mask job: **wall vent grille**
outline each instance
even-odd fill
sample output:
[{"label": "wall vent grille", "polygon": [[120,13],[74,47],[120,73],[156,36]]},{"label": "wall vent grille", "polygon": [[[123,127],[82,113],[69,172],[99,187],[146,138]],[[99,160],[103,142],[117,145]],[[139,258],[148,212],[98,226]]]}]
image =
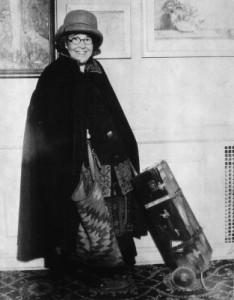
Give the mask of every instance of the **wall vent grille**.
[{"label": "wall vent grille", "polygon": [[225,146],[225,243],[233,243],[234,241],[234,146]]}]

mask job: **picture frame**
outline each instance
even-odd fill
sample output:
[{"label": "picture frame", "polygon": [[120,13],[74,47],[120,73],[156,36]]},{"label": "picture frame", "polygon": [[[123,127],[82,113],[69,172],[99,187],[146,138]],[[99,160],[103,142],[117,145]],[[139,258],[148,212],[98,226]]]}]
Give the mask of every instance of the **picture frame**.
[{"label": "picture frame", "polygon": [[98,24],[98,28],[102,33],[104,37],[103,43],[101,47],[101,53],[97,57],[98,59],[115,58],[131,58],[131,38],[130,34],[131,30],[131,4],[130,0],[56,0],[55,17],[55,29],[57,30],[63,23],[64,18],[67,13],[72,10],[81,9],[87,10],[93,13],[97,18]]},{"label": "picture frame", "polygon": [[0,41],[1,45],[0,52],[0,78],[17,77],[38,77],[46,65],[53,61],[54,57],[53,37],[54,33],[54,0],[50,1],[44,0],[5,0],[0,2]]},{"label": "picture frame", "polygon": [[143,57],[188,57],[198,56],[202,57],[217,56],[234,56],[234,2],[229,0],[214,0],[211,5],[210,0],[197,1],[195,0],[142,0],[143,34]]}]

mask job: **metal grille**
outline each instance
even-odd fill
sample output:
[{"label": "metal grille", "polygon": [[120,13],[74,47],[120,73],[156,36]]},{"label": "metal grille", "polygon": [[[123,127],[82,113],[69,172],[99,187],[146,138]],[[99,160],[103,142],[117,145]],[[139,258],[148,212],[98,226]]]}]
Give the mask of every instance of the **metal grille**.
[{"label": "metal grille", "polygon": [[226,243],[230,243],[234,242],[234,146],[225,146],[225,241]]}]

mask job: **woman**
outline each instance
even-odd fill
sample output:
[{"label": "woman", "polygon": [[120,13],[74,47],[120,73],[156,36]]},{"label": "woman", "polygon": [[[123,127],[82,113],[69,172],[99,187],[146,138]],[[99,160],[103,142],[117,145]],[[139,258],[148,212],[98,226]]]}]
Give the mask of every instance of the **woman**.
[{"label": "woman", "polygon": [[83,163],[87,163],[86,129],[91,135],[91,145],[97,155],[102,166],[102,188],[111,218],[114,231],[125,266],[132,266],[135,262],[136,250],[133,237],[139,237],[146,234],[144,223],[139,208],[134,200],[131,182],[132,177],[131,164],[139,172],[139,162],[137,145],[133,134],[113,90],[101,65],[92,56],[99,54],[103,38],[102,33],[98,30],[96,17],[92,13],[82,10],[76,10],[68,13],[65,18],[55,37],[57,49],[59,53],[58,59],[47,67],[41,75],[29,105],[24,140],[21,185],[21,194],[18,239],[18,259],[24,261],[43,257],[48,268],[55,270],[73,265],[74,257],[78,256],[77,245],[77,232],[80,221],[75,202],[71,200],[71,196],[79,181]]}]

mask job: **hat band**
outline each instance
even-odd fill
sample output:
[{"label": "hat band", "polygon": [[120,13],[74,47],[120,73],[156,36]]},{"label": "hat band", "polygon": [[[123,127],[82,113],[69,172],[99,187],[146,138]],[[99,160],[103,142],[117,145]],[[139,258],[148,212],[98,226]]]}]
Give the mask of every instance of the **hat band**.
[{"label": "hat band", "polygon": [[85,23],[72,23],[74,24],[65,25],[64,27],[64,31],[80,30],[84,30],[86,29],[93,30],[97,30],[97,27],[96,26]]}]

